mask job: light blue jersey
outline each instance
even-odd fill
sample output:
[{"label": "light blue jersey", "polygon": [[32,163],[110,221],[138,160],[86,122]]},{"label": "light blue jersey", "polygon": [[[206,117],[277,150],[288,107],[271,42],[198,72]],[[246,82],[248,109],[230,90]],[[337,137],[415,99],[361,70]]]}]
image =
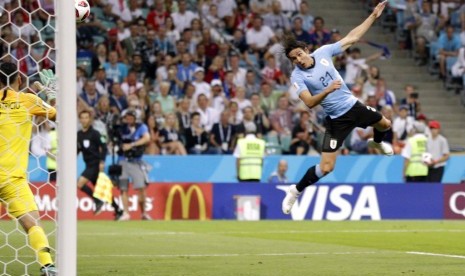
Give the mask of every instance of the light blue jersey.
[{"label": "light blue jersey", "polygon": [[309,69],[300,69],[297,65],[291,75],[291,82],[294,90],[300,95],[301,92],[307,90],[313,95],[318,95],[331,84],[334,80],[341,80],[342,84],[341,88],[329,94],[321,103],[321,105],[328,116],[333,119],[341,116],[351,109],[357,101],[357,98],[353,96],[351,92],[334,66],[332,59],[333,56],[340,54],[342,50],[340,42],[337,43],[326,45],[318,49],[311,54],[310,54],[314,59],[315,63],[313,67]]}]

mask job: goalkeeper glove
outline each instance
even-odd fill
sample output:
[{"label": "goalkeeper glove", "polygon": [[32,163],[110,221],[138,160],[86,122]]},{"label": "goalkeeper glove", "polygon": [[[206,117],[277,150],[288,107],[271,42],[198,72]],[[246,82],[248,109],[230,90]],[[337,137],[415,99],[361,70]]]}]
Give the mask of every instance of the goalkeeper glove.
[{"label": "goalkeeper glove", "polygon": [[41,82],[36,81],[34,84],[37,89],[44,92],[45,93],[47,97],[47,101],[50,102],[56,99],[56,95],[57,79],[52,70],[48,69],[43,69],[39,74]]}]

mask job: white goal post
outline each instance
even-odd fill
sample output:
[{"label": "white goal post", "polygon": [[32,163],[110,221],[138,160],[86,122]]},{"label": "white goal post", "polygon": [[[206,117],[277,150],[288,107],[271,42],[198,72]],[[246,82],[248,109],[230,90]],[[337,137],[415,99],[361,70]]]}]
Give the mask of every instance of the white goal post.
[{"label": "white goal post", "polygon": [[76,28],[74,0],[55,0],[56,14],[56,45],[57,61],[56,72],[58,79],[57,106],[58,114],[58,135],[57,178],[58,207],[57,214],[58,221],[57,226],[57,244],[56,259],[59,275],[75,276],[77,272],[77,223],[76,200],[77,193],[76,182],[76,170],[77,166],[76,159],[76,139],[77,125],[76,102]]}]

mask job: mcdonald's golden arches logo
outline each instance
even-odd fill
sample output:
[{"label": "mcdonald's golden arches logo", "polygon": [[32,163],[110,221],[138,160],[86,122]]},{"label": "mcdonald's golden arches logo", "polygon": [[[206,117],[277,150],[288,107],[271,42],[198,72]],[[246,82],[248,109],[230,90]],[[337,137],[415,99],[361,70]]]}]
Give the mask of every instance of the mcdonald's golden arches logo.
[{"label": "mcdonald's golden arches logo", "polygon": [[182,215],[182,219],[189,219],[189,212],[191,200],[194,193],[195,192],[197,196],[198,202],[199,216],[199,220],[207,220],[207,209],[204,195],[202,191],[199,186],[195,185],[189,186],[186,190],[180,185],[173,185],[170,190],[167,199],[165,209],[165,220],[171,220],[172,218],[174,199],[175,195],[179,192],[181,205]]}]

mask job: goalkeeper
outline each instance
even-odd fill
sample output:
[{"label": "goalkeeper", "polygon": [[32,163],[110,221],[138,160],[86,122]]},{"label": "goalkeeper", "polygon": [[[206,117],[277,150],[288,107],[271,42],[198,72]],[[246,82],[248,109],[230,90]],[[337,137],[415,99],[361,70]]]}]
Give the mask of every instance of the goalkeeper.
[{"label": "goalkeeper", "polygon": [[[34,94],[19,92],[22,81],[18,74],[18,67],[13,63],[5,62],[0,65],[0,173],[0,201],[6,208],[9,215],[17,219],[27,234],[30,247],[37,253],[37,259],[41,266],[40,271],[42,275],[56,275],[56,269],[53,262],[47,237],[39,222],[39,212],[27,179],[27,174],[29,146],[32,128],[32,116],[42,116],[54,121],[56,117],[56,109]],[[48,102],[54,105],[56,93],[55,92],[56,80],[51,70],[45,70],[39,73],[42,83],[36,82],[35,86],[46,94]]]}]

